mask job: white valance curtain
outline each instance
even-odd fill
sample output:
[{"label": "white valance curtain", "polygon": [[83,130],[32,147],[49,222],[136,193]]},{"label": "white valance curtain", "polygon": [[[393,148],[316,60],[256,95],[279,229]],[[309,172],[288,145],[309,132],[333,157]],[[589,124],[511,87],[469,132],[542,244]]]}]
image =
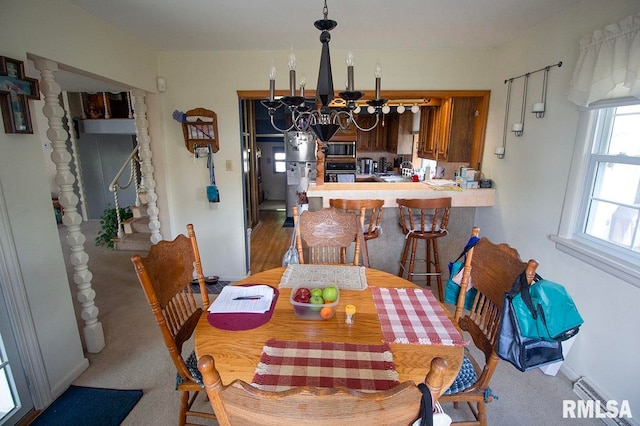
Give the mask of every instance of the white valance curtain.
[{"label": "white valance curtain", "polygon": [[580,106],[587,106],[597,100],[632,96],[640,99],[640,12],[623,19],[619,23],[614,23],[583,37],[580,41],[580,54],[569,88],[568,99]]}]

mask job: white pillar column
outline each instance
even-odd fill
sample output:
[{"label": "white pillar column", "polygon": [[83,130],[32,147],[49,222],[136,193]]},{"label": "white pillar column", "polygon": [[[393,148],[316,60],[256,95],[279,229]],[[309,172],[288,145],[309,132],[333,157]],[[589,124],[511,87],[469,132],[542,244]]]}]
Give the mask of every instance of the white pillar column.
[{"label": "white pillar column", "polygon": [[151,141],[148,130],[148,122],[146,116],[145,91],[137,89],[132,91],[133,99],[134,120],[136,129],[136,135],[139,148],[139,156],[141,160],[141,167],[142,179],[146,193],[147,207],[147,213],[149,217],[149,227],[151,231],[151,241],[154,245],[163,239],[160,233],[160,223],[158,218],[157,195],[155,191],[156,184],[153,174],[154,168],[152,162],[152,153],[150,149],[150,143]]},{"label": "white pillar column", "polygon": [[63,223],[66,227],[68,232],[66,240],[71,249],[71,263],[74,267],[74,281],[78,288],[77,299],[81,305],[81,316],[84,321],[83,333],[87,352],[98,353],[104,348],[105,343],[102,325],[98,320],[99,311],[94,302],[95,294],[91,284],[92,274],[88,268],[88,255],[84,250],[85,237],[80,228],[82,218],[77,209],[78,198],[74,192],[73,186],[75,179],[70,169],[71,155],[68,151],[66,145],[68,135],[63,126],[62,119],[64,111],[60,105],[59,96],[61,92],[61,88],[55,80],[55,72],[59,69],[56,62],[44,59],[36,59],[35,66],[41,73],[40,89],[44,97],[45,104],[43,108],[43,113],[48,120],[49,128],[47,135],[48,139],[52,142],[53,150],[51,157],[56,166],[56,181],[60,189],[59,201],[64,209]]}]

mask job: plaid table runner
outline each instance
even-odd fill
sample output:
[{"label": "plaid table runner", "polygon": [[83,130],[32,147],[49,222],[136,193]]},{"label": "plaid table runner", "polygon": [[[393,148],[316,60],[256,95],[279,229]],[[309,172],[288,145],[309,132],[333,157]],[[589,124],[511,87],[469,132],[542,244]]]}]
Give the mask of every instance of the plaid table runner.
[{"label": "plaid table runner", "polygon": [[266,342],[252,383],[257,388],[269,391],[281,391],[304,385],[328,388],[343,386],[353,390],[368,391],[380,391],[389,389],[399,384],[397,371],[388,345],[364,345],[344,343],[288,341],[280,341],[272,339]]},{"label": "plaid table runner", "polygon": [[382,328],[384,342],[391,343],[410,343],[453,346],[469,344],[463,340],[461,334],[453,324],[431,291],[417,288],[387,288],[371,287],[373,298]]}]

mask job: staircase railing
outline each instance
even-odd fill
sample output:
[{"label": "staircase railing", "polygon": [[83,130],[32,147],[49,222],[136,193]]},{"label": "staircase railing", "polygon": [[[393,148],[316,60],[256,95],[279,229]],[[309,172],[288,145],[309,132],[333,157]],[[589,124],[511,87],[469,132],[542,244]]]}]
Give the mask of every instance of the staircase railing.
[{"label": "staircase railing", "polygon": [[[137,164],[141,163],[141,160],[138,155],[139,146],[136,146],[124,162],[109,186],[109,190],[114,194],[115,207],[118,226],[117,237],[121,239],[124,235],[120,210],[118,194],[118,189],[127,189],[134,182],[136,194],[135,205],[139,207],[141,205],[140,194],[144,186],[144,182],[138,180],[138,169]],[[120,184],[118,181],[125,171],[128,165],[130,168],[129,178],[126,184]]]}]

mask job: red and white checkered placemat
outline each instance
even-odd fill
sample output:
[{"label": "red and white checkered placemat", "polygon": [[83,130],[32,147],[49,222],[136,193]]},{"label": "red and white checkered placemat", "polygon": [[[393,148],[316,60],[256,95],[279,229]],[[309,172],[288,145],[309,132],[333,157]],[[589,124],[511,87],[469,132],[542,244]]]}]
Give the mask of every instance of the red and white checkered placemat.
[{"label": "red and white checkered placemat", "polygon": [[431,291],[417,288],[388,288],[370,287],[382,329],[384,342],[391,343],[410,343],[451,346],[468,344],[446,314],[444,310]]},{"label": "red and white checkered placemat", "polygon": [[342,386],[355,390],[366,391],[380,391],[389,389],[399,384],[397,371],[388,345],[364,345],[344,343],[287,341],[271,339],[265,343],[252,385],[266,391],[281,391],[304,385],[318,387],[331,388]]}]

